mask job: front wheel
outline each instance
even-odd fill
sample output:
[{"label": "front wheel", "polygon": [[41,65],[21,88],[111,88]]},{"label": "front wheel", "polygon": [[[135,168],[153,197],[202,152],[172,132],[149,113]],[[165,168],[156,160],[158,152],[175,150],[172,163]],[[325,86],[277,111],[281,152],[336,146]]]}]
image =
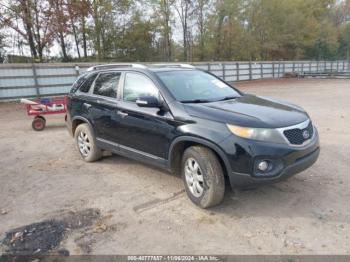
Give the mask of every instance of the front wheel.
[{"label": "front wheel", "polygon": [[95,139],[90,128],[88,124],[81,124],[76,128],[74,137],[80,154],[84,161],[88,162],[92,162],[97,160],[101,158],[102,156],[102,152],[100,148],[96,145]]},{"label": "front wheel", "polygon": [[222,167],[217,157],[213,151],[203,146],[192,146],[185,150],[182,160],[182,176],[187,194],[191,201],[202,208],[208,208],[217,205],[222,202],[225,190],[225,181]]}]

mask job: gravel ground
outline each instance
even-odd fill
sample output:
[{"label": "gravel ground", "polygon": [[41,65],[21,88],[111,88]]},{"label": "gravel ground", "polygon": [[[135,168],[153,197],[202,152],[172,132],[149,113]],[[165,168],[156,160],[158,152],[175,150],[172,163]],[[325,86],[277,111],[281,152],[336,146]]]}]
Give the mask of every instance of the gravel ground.
[{"label": "gravel ground", "polygon": [[317,163],[311,168],[293,177],[287,181],[249,191],[227,192],[223,204],[210,210],[202,210],[193,205],[185,195],[181,179],[165,172],[116,155],[106,157],[101,161],[89,164],[82,162],[71,138],[65,128],[63,118],[53,116],[47,120],[48,127],[42,133],[31,130],[31,119],[26,116],[23,105],[12,103],[0,103],[0,240],[12,229],[52,219],[59,220],[64,214],[89,209],[98,209],[102,218],[87,227],[66,234],[59,246],[73,254],[266,254],[350,254],[350,177],[349,173],[350,135],[350,80],[291,80],[257,81],[237,83],[237,87],[246,92],[291,101],[304,107],[309,113],[319,130],[321,142],[321,154]]}]

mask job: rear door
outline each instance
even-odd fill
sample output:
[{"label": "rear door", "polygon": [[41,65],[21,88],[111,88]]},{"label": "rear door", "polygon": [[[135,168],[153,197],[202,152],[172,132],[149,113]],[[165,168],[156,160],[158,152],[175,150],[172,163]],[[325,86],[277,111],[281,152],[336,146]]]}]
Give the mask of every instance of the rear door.
[{"label": "rear door", "polygon": [[89,119],[89,112],[86,106],[85,107],[86,103],[90,103],[91,99],[89,92],[89,91],[95,80],[98,74],[99,73],[92,73],[83,76],[77,80],[73,86],[71,91],[69,95],[68,111],[68,118],[72,118],[76,116],[81,116],[85,118]]},{"label": "rear door", "polygon": [[101,72],[97,77],[94,83],[93,87],[90,91],[91,99],[90,103],[88,103],[89,110],[89,114],[94,128],[96,138],[111,141],[115,141],[115,132],[118,127],[119,119],[117,113],[118,102],[117,99],[117,95],[120,83],[122,73],[117,71],[109,71],[107,72]]}]

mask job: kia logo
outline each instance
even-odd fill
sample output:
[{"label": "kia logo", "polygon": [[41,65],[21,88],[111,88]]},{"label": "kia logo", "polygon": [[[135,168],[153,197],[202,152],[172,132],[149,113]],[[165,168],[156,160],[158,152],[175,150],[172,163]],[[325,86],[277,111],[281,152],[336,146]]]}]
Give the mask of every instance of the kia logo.
[{"label": "kia logo", "polygon": [[308,130],[304,130],[302,134],[304,139],[308,139],[310,136],[310,134]]}]

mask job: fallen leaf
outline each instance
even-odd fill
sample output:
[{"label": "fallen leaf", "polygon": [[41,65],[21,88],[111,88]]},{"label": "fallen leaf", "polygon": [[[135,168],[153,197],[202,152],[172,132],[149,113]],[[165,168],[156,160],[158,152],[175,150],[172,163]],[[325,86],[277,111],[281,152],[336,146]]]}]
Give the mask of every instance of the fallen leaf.
[{"label": "fallen leaf", "polygon": [[0,213],[2,214],[0,215],[4,215],[8,213],[10,211],[2,209]]},{"label": "fallen leaf", "polygon": [[107,229],[107,225],[106,225],[102,223],[98,224],[97,224],[94,229],[94,232],[99,232],[97,233],[105,232]]}]

